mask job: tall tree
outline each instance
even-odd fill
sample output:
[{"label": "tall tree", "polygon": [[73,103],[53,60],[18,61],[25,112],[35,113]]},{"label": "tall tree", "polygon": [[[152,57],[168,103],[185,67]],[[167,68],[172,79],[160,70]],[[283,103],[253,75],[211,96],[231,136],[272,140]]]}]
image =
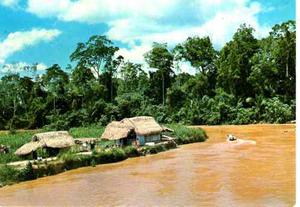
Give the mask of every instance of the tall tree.
[{"label": "tall tree", "polygon": [[144,55],[146,61],[151,68],[153,68],[158,69],[156,73],[160,75],[162,80],[162,85],[161,89],[162,93],[161,92],[162,101],[163,106],[165,103],[165,94],[166,90],[170,85],[170,76],[174,73],[172,69],[173,69],[173,61],[174,57],[172,53],[168,50],[167,45],[166,43],[162,44],[158,43],[153,43],[152,49]]},{"label": "tall tree", "polygon": [[296,71],[296,28],[295,21],[288,21],[281,24],[276,24],[272,29],[270,35],[273,40],[274,46],[273,54],[275,57],[279,70],[279,77],[280,79],[279,84],[281,89],[278,93],[285,95],[287,99],[292,99],[295,97]]},{"label": "tall tree", "polygon": [[49,97],[53,102],[53,106],[54,114],[57,114],[57,100],[61,100],[62,105],[66,105],[63,103],[66,102],[65,98],[66,86],[68,84],[69,80],[68,74],[62,70],[58,64],[54,64],[54,65],[47,69],[46,68],[46,72],[47,73],[42,76],[42,83],[46,92],[51,95]]},{"label": "tall tree", "polygon": [[251,72],[252,63],[250,61],[252,57],[258,50],[258,46],[257,39],[253,35],[254,28],[244,25],[243,23],[234,35],[233,40],[226,44],[221,50],[217,65],[218,69],[217,85],[223,88],[226,92],[234,95],[239,98],[245,98],[254,95],[252,90],[248,89],[252,86],[247,79]]},{"label": "tall tree", "polygon": [[70,56],[71,61],[77,61],[77,64],[83,66],[80,68],[86,68],[90,69],[98,80],[101,81],[101,76],[103,73],[107,73],[106,77],[110,80],[105,81],[110,84],[106,86],[110,96],[110,102],[113,98],[113,76],[116,70],[116,67],[120,64],[121,56],[114,60],[114,54],[119,48],[114,46],[112,41],[105,36],[94,35],[85,43],[78,43],[77,48]]},{"label": "tall tree", "polygon": [[189,61],[193,67],[194,67],[200,72],[204,72],[205,74],[208,69],[209,69],[209,65],[211,65],[214,61],[217,55],[217,51],[213,48],[213,46],[209,37],[205,37],[201,38],[196,36],[197,37],[191,37],[187,38],[187,40],[181,44],[179,44],[174,48],[175,60],[179,60]]},{"label": "tall tree", "polygon": [[112,41],[111,41],[104,36],[95,35],[91,37],[90,37],[88,41],[85,43],[78,43],[76,50],[70,55],[71,62],[72,61],[77,61],[79,66],[80,65],[81,65],[92,70],[97,79],[101,74],[101,73],[106,71],[112,60],[115,53],[119,48],[114,46],[113,45]]},{"label": "tall tree", "polygon": [[275,25],[272,29],[269,36],[259,41],[260,48],[258,52],[254,55],[251,61],[253,65],[249,80],[251,83],[255,92],[259,95],[263,95],[265,97],[272,97],[276,95],[280,95],[285,97],[287,101],[295,99],[295,72],[296,68],[295,64],[296,56],[296,40],[295,21],[289,21],[279,25]]},{"label": "tall tree", "polygon": [[136,64],[131,62],[127,62],[121,67],[120,72],[121,80],[119,86],[118,91],[120,94],[140,91],[140,86],[139,81],[140,77],[138,76],[144,72],[141,67],[141,64]]},{"label": "tall tree", "polygon": [[1,97],[1,105],[3,106],[2,111],[2,116],[8,120],[9,120],[8,125],[9,129],[14,128],[15,126],[15,121],[17,117],[17,111],[20,106],[22,106],[22,98],[21,100],[23,90],[24,90],[20,85],[20,76],[17,74],[11,74],[5,76],[1,78],[1,91],[0,89]]}]

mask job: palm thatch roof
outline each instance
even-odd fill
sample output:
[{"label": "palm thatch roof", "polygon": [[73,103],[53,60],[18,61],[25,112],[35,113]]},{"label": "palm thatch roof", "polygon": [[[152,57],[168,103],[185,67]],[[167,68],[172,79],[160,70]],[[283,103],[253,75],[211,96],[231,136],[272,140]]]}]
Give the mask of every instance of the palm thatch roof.
[{"label": "palm thatch roof", "polygon": [[140,116],[138,117],[126,118],[121,121],[122,122],[123,122],[134,127],[134,129],[137,135],[147,136],[156,134],[160,134],[163,130],[163,128],[157,123],[153,117],[147,116]]},{"label": "palm thatch roof", "polygon": [[22,146],[18,149],[16,150],[15,154],[19,156],[27,155],[37,150],[38,148],[43,147],[43,144],[39,142],[30,142],[28,143],[27,143]]},{"label": "palm thatch roof", "polygon": [[21,146],[15,153],[15,154],[20,156],[27,155],[34,151],[35,151],[39,148],[47,147],[52,148],[63,148],[70,147],[75,144],[74,141],[73,137],[66,131],[54,131],[56,132],[52,132],[40,133],[36,134],[32,137],[32,141]]},{"label": "palm thatch roof", "polygon": [[116,121],[112,121],[114,122],[109,123],[105,129],[104,133],[102,134],[101,139],[110,140],[116,140],[124,138],[125,138],[135,129],[130,125],[132,124],[128,124],[121,121],[120,122]]},{"label": "palm thatch roof", "polygon": [[66,131],[54,131],[52,132],[48,132],[35,134],[32,138],[32,141],[35,141],[43,143],[45,147],[56,148],[64,148],[73,146],[75,144],[74,141],[73,137]]}]

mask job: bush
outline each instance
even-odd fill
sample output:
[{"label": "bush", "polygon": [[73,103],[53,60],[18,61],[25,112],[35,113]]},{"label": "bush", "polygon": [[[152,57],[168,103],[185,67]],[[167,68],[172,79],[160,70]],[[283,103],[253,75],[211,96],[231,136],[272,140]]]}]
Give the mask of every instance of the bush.
[{"label": "bush", "polygon": [[29,161],[28,164],[26,166],[26,168],[25,168],[20,171],[19,170],[18,179],[20,181],[32,180],[36,178],[35,174],[33,170],[32,165]]},{"label": "bush", "polygon": [[119,148],[113,148],[112,151],[113,158],[113,162],[121,161],[126,159],[127,157],[123,149]]},{"label": "bush", "polygon": [[167,106],[159,105],[153,105],[146,102],[145,104],[144,102],[140,109],[138,114],[136,115],[143,116],[153,116],[157,122],[158,121],[160,123],[167,123],[171,121],[168,117],[167,110],[168,112],[168,108]]},{"label": "bush", "polygon": [[5,185],[14,183],[18,181],[19,177],[19,171],[12,167],[7,165],[3,165],[5,166],[0,167],[0,188],[1,186],[1,185]]},{"label": "bush", "polygon": [[157,145],[153,146],[145,146],[143,149],[144,153],[147,154],[156,154],[163,151],[166,151],[166,148],[162,145]]},{"label": "bush", "polygon": [[249,124],[255,122],[254,115],[255,115],[254,113],[254,109],[252,108],[247,109],[245,108],[240,108],[238,109],[237,110],[236,116],[235,120],[233,120],[232,124]]},{"label": "bush", "polygon": [[262,105],[263,116],[262,114],[263,121],[264,121],[272,123],[284,123],[293,120],[294,117],[292,111],[292,107],[280,101],[281,100],[277,97],[275,97],[271,99],[267,99],[263,100]]},{"label": "bush", "polygon": [[91,166],[94,167],[95,167],[97,163],[96,163],[95,159],[92,159],[91,162]]},{"label": "bush", "polygon": [[3,185],[12,184],[17,182],[35,179],[36,177],[32,167],[32,165],[29,161],[28,163],[24,169],[20,170],[18,170],[13,167],[6,165],[0,167],[0,186]]},{"label": "bush", "polygon": [[110,163],[124,160],[128,157],[124,151],[123,149],[119,148],[113,148],[111,149],[94,153],[93,154],[93,158],[97,164],[99,164]]},{"label": "bush", "polygon": [[126,147],[124,149],[124,153],[125,151],[126,156],[131,157],[136,157],[140,155],[140,154],[137,149],[138,148],[131,146]]},{"label": "bush", "polygon": [[176,138],[175,140],[177,144],[184,144],[196,142],[202,142],[206,140],[207,139],[207,135],[206,134],[202,129],[198,128],[189,128],[185,126],[181,125],[174,124],[172,125],[167,125],[175,131],[171,133],[170,132],[170,136],[174,136]]}]

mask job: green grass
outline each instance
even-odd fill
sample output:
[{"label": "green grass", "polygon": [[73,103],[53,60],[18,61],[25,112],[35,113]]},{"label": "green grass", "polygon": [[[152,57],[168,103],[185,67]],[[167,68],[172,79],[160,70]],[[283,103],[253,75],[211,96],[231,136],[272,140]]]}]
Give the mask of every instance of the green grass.
[{"label": "green grass", "polygon": [[2,144],[8,146],[9,146],[9,153],[0,155],[0,164],[7,163],[9,162],[23,160],[14,154],[15,151],[24,144],[30,141],[33,134],[37,133],[39,131],[18,131],[14,134],[6,133],[1,133],[0,136],[0,144]]},{"label": "green grass", "polygon": [[169,124],[168,127],[174,130],[174,132],[167,133],[167,135],[174,137],[177,144],[185,144],[197,142],[202,142],[206,140],[208,138],[204,130],[200,128],[194,129],[196,128],[189,128],[183,125],[177,124]]},{"label": "green grass", "polygon": [[104,131],[105,127],[99,126],[91,126],[89,127],[83,127],[71,128],[69,131],[71,135],[75,138],[83,138],[81,137],[88,138],[97,138],[101,137],[101,136]]}]

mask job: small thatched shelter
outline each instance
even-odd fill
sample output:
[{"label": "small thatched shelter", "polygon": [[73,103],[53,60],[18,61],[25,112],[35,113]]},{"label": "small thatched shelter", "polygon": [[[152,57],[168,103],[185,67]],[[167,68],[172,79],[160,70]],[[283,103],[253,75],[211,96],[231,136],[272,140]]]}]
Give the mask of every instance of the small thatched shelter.
[{"label": "small thatched shelter", "polygon": [[25,156],[30,154],[34,152],[39,148],[43,147],[43,144],[39,142],[31,142],[27,143],[22,146],[18,149],[16,150],[15,154],[19,156]]},{"label": "small thatched shelter", "polygon": [[74,141],[73,137],[66,131],[55,131],[51,132],[48,132],[35,134],[32,138],[32,141],[35,142],[39,142],[43,143],[45,147],[54,148],[65,148],[73,146],[75,144]]},{"label": "small thatched shelter", "polygon": [[[140,117],[126,118],[118,122],[114,121],[107,125],[107,126],[101,138],[103,139],[112,140],[118,140],[122,141],[122,140],[126,142],[126,144],[132,144],[133,140],[135,140],[139,145],[143,145],[147,142],[159,142],[161,138],[161,133],[164,129],[157,123],[153,117],[147,116],[138,116]],[[125,144],[124,142],[121,144]]]},{"label": "small thatched shelter", "polygon": [[157,123],[153,117],[147,116],[140,116],[138,117],[126,118],[122,120],[124,122],[133,126],[137,136],[137,140],[140,146],[141,145],[145,145],[145,143],[150,142],[159,142],[161,139],[161,133],[163,130],[163,128]]},{"label": "small thatched shelter", "polygon": [[114,122],[109,123],[105,129],[104,133],[102,134],[101,139],[110,140],[116,140],[120,139],[125,138],[130,134],[130,132],[134,130],[134,129],[132,126],[120,121],[121,122],[116,121],[112,121]]},{"label": "small thatched shelter", "polygon": [[15,152],[16,155],[23,156],[28,155],[35,151],[39,148],[46,148],[50,155],[54,155],[58,153],[60,149],[68,148],[74,145],[74,140],[72,136],[66,131],[55,131],[53,132],[48,132],[35,134],[32,138],[31,142],[25,144],[21,147]]},{"label": "small thatched shelter", "polygon": [[110,123],[109,123],[105,129],[104,133],[102,134],[101,139],[106,140],[110,140],[115,141],[118,146],[132,144],[132,142],[136,140],[135,132],[134,131],[134,127],[130,124],[126,123],[122,121],[118,122],[119,121],[114,121]]},{"label": "small thatched shelter", "polygon": [[157,123],[153,117],[147,116],[138,116],[140,117],[126,118],[122,120],[122,121],[126,123],[131,124],[134,128],[137,135],[146,136],[160,134],[163,130],[163,128]]}]

